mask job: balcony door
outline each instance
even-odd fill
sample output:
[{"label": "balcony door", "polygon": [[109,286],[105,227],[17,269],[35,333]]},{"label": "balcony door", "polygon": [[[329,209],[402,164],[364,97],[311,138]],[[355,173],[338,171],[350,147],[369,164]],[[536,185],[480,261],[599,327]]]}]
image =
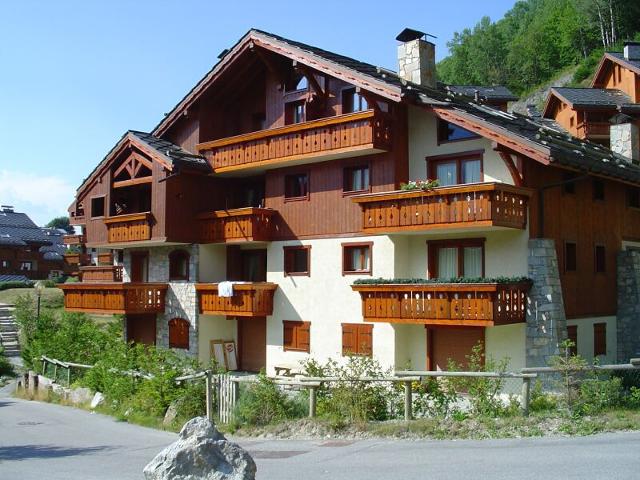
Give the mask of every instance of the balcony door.
[{"label": "balcony door", "polygon": [[131,273],[130,277],[132,283],[143,283],[148,281],[148,273],[149,255],[147,251],[142,252],[131,252]]},{"label": "balcony door", "polygon": [[245,371],[252,372],[257,372],[266,367],[266,317],[239,317],[237,321],[237,328],[238,348],[240,368]]},{"label": "balcony door", "polygon": [[427,328],[427,370],[447,370],[451,361],[465,369],[468,365],[468,357],[472,352],[473,347],[480,342],[484,345],[485,337],[485,328],[481,327],[444,327],[440,328]]},{"label": "balcony door", "polygon": [[227,246],[227,279],[233,281],[265,282],[267,269],[267,249],[249,249],[243,250],[236,246]]},{"label": "balcony door", "polygon": [[155,345],[156,341],[156,314],[127,314],[126,319],[127,341],[137,343],[148,345]]}]

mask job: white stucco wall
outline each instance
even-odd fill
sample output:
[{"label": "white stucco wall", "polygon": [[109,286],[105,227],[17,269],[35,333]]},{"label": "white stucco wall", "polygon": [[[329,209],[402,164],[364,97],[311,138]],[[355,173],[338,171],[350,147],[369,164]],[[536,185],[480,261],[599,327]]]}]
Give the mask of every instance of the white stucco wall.
[{"label": "white stucco wall", "polygon": [[237,321],[234,319],[228,319],[224,316],[200,315],[199,320],[198,357],[200,362],[206,365],[210,360],[210,340],[231,340],[235,341],[237,346]]},{"label": "white stucco wall", "polygon": [[513,184],[512,178],[504,162],[492,148],[490,140],[482,138],[451,142],[438,145],[437,138],[437,118],[433,113],[417,107],[409,106],[409,180],[427,179],[427,169],[425,157],[430,156],[450,154],[460,152],[484,149],[483,164],[485,182],[500,182]]},{"label": "white stucco wall", "polygon": [[573,319],[567,319],[567,326],[577,325],[577,353],[589,362],[593,362],[594,358],[594,336],[593,325],[596,323],[606,323],[606,336],[607,354],[598,357],[601,364],[616,363],[617,349],[617,328],[615,316],[606,316],[602,317],[597,317]]},{"label": "white stucco wall", "polygon": [[200,245],[199,268],[199,276],[198,281],[204,283],[217,283],[226,279],[226,244],[206,244]]},{"label": "white stucco wall", "polygon": [[509,371],[518,371],[525,367],[526,353],[525,347],[526,333],[526,326],[523,322],[518,324],[506,325],[485,328],[485,353],[487,358],[492,358],[496,361],[499,362],[506,358],[509,359],[508,368]]}]

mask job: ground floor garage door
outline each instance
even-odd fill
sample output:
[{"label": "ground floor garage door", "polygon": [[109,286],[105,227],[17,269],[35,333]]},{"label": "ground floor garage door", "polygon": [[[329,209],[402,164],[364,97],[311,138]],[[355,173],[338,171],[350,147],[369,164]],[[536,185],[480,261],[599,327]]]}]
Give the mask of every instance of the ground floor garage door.
[{"label": "ground floor garage door", "polygon": [[427,365],[429,370],[446,370],[450,358],[458,364],[467,365],[467,357],[471,352],[473,347],[480,341],[484,344],[484,337],[485,329],[480,327],[467,328],[465,327],[447,327],[443,328],[429,328],[427,331]]},{"label": "ground floor garage door", "polygon": [[131,341],[148,345],[155,345],[156,341],[156,314],[137,314],[135,315],[127,315],[126,319],[127,341]]},{"label": "ground floor garage door", "polygon": [[257,372],[266,367],[266,317],[245,317],[243,318],[238,318],[238,342],[239,366],[241,370],[253,372]]}]

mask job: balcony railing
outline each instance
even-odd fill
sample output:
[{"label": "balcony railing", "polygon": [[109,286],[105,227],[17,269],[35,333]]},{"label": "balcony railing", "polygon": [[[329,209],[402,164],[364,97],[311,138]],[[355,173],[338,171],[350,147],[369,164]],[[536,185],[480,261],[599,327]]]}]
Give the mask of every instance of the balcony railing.
[{"label": "balcony railing", "polygon": [[276,210],[249,207],[237,209],[216,211],[199,215],[198,220],[200,227],[200,242],[205,243],[239,242],[248,241],[270,241],[273,230],[273,216]]},{"label": "balcony railing", "polygon": [[136,241],[142,241],[151,239],[151,225],[152,215],[149,211],[144,213],[139,213],[116,216],[104,219],[108,232],[108,243],[120,243]]},{"label": "balcony railing", "polygon": [[390,114],[383,112],[371,110],[326,118],[249,133],[198,144],[196,149],[208,158],[216,172],[222,172],[309,159],[330,158],[348,155],[353,156],[358,150],[362,154],[390,150],[392,141],[392,128]]},{"label": "balcony railing", "polygon": [[99,283],[122,282],[122,266],[85,266],[80,268],[81,281],[85,283]]},{"label": "balcony railing", "polygon": [[165,308],[165,296],[167,288],[167,284],[145,283],[71,283],[59,285],[64,293],[64,306],[66,310],[94,313],[112,314],[163,313]]},{"label": "balcony railing", "polygon": [[114,257],[113,258],[113,253],[109,252],[99,252],[97,256],[99,266],[100,265],[113,265]]},{"label": "balcony railing", "polygon": [[602,137],[606,137],[610,136],[610,130],[611,124],[608,122],[604,122],[588,121],[588,122],[577,123],[577,133],[579,138]]},{"label": "balcony railing", "polygon": [[89,254],[77,253],[65,253],[64,258],[66,264],[71,265],[78,265],[82,266],[86,265],[90,265],[91,261],[91,257]]},{"label": "balcony railing", "polygon": [[86,236],[81,234],[76,234],[78,235],[64,235],[63,239],[63,243],[67,245],[81,245],[86,243]]},{"label": "balcony railing", "polygon": [[351,199],[360,204],[363,212],[363,231],[369,233],[425,230],[452,227],[482,227],[492,226],[525,229],[527,221],[528,200],[531,193],[529,189],[498,183],[483,183],[441,187],[428,191],[399,191],[384,193],[360,195]]},{"label": "balcony railing", "polygon": [[196,290],[198,295],[199,309],[200,313],[208,315],[247,316],[265,316],[272,315],[273,311],[273,299],[274,293],[277,288],[276,284],[264,282],[257,282],[253,283],[233,283],[233,296],[229,297],[222,297],[218,295],[218,284],[196,284]]},{"label": "balcony railing", "polygon": [[522,282],[509,284],[485,283],[464,284],[460,283],[444,284],[436,283],[414,284],[397,284],[353,285],[352,289],[360,293],[362,300],[362,309],[364,320],[372,322],[413,323],[432,325],[478,326],[485,327],[490,326],[524,322],[526,317],[526,297],[531,283]]}]

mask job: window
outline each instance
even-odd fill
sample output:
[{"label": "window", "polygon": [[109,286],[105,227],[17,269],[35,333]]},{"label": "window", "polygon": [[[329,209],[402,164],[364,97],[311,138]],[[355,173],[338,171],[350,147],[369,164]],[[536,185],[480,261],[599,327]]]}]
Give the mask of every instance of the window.
[{"label": "window", "polygon": [[576,117],[572,116],[570,118],[570,127],[574,127],[575,122],[575,118]]},{"label": "window", "polygon": [[342,323],[342,355],[351,355],[372,356],[372,333],[373,325],[367,324],[356,324]]},{"label": "window", "polygon": [[605,355],[607,354],[606,341],[606,323],[596,323],[593,325],[594,347],[594,356]]},{"label": "window", "polygon": [[288,125],[294,124],[301,123],[305,121],[305,101],[296,101],[294,102],[290,102],[285,105],[285,124]]},{"label": "window", "polygon": [[356,92],[356,88],[350,88],[342,91],[342,113],[350,113],[364,111],[369,108],[367,100],[360,93]]},{"label": "window", "polygon": [[444,279],[461,278],[480,278],[484,277],[484,239],[460,239],[462,240],[432,241],[428,242],[429,254],[429,277],[434,279],[437,278]]},{"label": "window", "polygon": [[300,174],[285,175],[285,200],[290,200],[309,199],[309,176],[305,173]]},{"label": "window", "polygon": [[28,261],[22,261],[20,265],[20,270],[23,271],[30,271],[33,269],[32,262]]},{"label": "window", "polygon": [[104,196],[100,197],[95,197],[91,199],[91,218],[102,217],[105,215],[105,197]]},{"label": "window", "polygon": [[440,119],[438,121],[437,133],[438,137],[438,143],[440,143],[478,138],[478,135],[454,124],[448,122]]},{"label": "window", "polygon": [[366,242],[368,243],[350,244],[342,244],[343,250],[343,275],[348,274],[371,274],[372,270],[371,266],[372,258],[371,260],[372,242]]},{"label": "window", "polygon": [[576,176],[573,174],[568,172],[563,174],[562,178],[562,182],[564,182],[562,186],[563,192],[565,194],[575,194],[575,182]]},{"label": "window", "polygon": [[310,322],[296,321],[283,321],[283,349],[286,351],[297,351],[309,353],[310,351]]},{"label": "window", "polygon": [[284,247],[284,272],[285,276],[292,276],[296,275],[301,276],[310,276],[310,246],[290,246],[288,247]]},{"label": "window", "polygon": [[565,242],[565,250],[564,248],[565,257],[564,261],[565,267],[565,272],[575,272],[577,269],[577,246],[575,242]]},{"label": "window", "polygon": [[357,192],[370,190],[370,185],[369,166],[357,166],[355,167],[349,167],[344,169],[343,191],[346,192]]},{"label": "window", "polygon": [[605,246],[601,245],[596,245],[594,251],[594,267],[596,273],[604,273],[606,270],[606,255]]},{"label": "window", "polygon": [[569,325],[571,326],[567,326],[567,337],[573,344],[569,349],[569,354],[573,356],[577,355],[577,325]]},{"label": "window", "polygon": [[7,260],[2,260],[1,263],[1,267],[4,268],[9,268],[9,261]]},{"label": "window", "polygon": [[461,184],[476,183],[483,181],[483,156],[484,150],[477,150],[479,151],[463,152],[456,154],[427,157],[428,177],[432,179],[438,179],[440,186],[445,186]]},{"label": "window", "polygon": [[627,206],[633,208],[640,208],[640,188],[636,187],[627,187]]},{"label": "window", "polygon": [[189,349],[189,331],[190,325],[187,320],[179,318],[175,318],[168,321],[169,329],[169,348]]},{"label": "window", "polygon": [[593,200],[602,201],[604,201],[605,197],[605,185],[603,181],[598,179],[594,179],[592,182],[593,194]]},{"label": "window", "polygon": [[169,255],[169,280],[189,280],[189,256],[188,252],[181,250],[173,250]]}]

